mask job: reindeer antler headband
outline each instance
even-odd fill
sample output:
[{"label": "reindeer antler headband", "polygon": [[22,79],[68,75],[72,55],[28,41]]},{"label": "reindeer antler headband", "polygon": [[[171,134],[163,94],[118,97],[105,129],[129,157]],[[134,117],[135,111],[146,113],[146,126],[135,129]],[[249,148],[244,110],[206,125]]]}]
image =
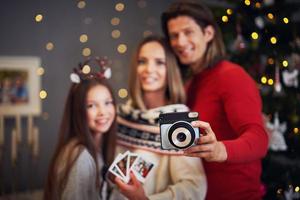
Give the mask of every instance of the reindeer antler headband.
[{"label": "reindeer antler headband", "polygon": [[[90,79],[95,77],[108,79],[111,78],[111,73],[112,75],[111,68],[107,65],[109,65],[109,62],[107,57],[104,57],[102,58],[97,57],[93,59],[89,58],[85,61],[83,63],[79,63],[79,64],[78,68],[74,68],[73,70],[74,72],[70,74],[70,78],[73,83],[79,83],[83,80],[85,80]],[[99,70],[99,71],[92,73],[91,70],[86,70],[85,72],[84,68],[87,67],[89,68],[89,65],[87,64],[92,63],[90,62],[94,60],[97,64],[100,69]]]}]

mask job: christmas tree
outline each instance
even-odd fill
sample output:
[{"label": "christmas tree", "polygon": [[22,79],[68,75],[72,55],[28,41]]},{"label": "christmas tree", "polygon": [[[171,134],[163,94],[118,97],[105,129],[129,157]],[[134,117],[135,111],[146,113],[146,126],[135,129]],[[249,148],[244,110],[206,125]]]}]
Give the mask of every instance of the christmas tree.
[{"label": "christmas tree", "polygon": [[227,0],[225,6],[220,7],[212,6],[221,28],[229,55],[231,60],[242,65],[256,81],[261,93],[263,104],[263,113],[267,130],[269,134],[269,148],[267,156],[263,159],[263,164],[262,181],[265,185],[261,188],[265,192],[264,199],[278,199],[283,200],[300,199],[300,93],[299,87],[300,51],[300,18],[299,14],[300,8],[300,1],[296,0],[255,0],[233,1]]}]

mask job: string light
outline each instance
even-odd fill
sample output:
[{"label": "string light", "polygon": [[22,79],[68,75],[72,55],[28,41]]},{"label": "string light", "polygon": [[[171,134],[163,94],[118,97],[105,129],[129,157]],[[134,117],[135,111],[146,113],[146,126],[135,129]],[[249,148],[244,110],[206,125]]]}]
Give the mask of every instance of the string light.
[{"label": "string light", "polygon": [[49,51],[53,50],[54,48],[54,44],[52,42],[48,42],[46,45],[46,49]]},{"label": "string light", "polygon": [[297,194],[300,190],[299,186],[296,186],[295,188],[295,192],[297,192]]},{"label": "string light", "polygon": [[257,2],[255,4],[256,9],[257,8],[261,8],[261,3]]},{"label": "string light", "polygon": [[262,78],[261,76],[261,83],[266,84],[267,83],[267,79],[264,75]]},{"label": "string light", "polygon": [[253,32],[251,35],[252,39],[256,40],[256,38],[257,40],[259,36],[257,32]]},{"label": "string light", "polygon": [[120,12],[124,10],[125,6],[123,3],[117,3],[115,7],[116,10]]},{"label": "string light", "polygon": [[41,14],[37,14],[35,17],[35,21],[39,23],[40,22],[43,20],[43,15]]},{"label": "string light", "polygon": [[46,99],[47,95],[47,92],[45,90],[41,90],[39,94],[40,98],[42,99]]},{"label": "string light", "polygon": [[289,23],[289,19],[286,17],[284,17],[283,20],[284,23],[287,24]]},{"label": "string light", "polygon": [[119,30],[113,30],[111,34],[112,37],[115,38],[115,39],[120,37],[121,33]]},{"label": "string light", "polygon": [[274,15],[272,13],[268,13],[267,16],[270,20],[273,20],[274,19]]},{"label": "string light", "polygon": [[82,51],[82,55],[85,56],[90,56],[91,54],[91,49],[89,48],[84,48]]},{"label": "string light", "polygon": [[273,37],[270,38],[270,42],[273,44],[276,44],[277,42],[277,38],[273,36]]},{"label": "string light", "polygon": [[85,8],[86,4],[86,2],[82,0],[78,2],[77,5],[78,8],[81,9]]},{"label": "string light", "polygon": [[120,24],[120,19],[117,17],[115,17],[111,19],[111,23],[114,27],[115,26]]},{"label": "string light", "polygon": [[82,71],[85,75],[86,74],[90,73],[91,69],[89,65],[84,65],[82,69]]},{"label": "string light", "polygon": [[43,67],[39,67],[36,71],[37,75],[42,76],[43,75],[45,71]]},{"label": "string light", "polygon": [[274,59],[270,57],[270,59],[269,57],[267,61],[269,65],[273,65],[274,63]]},{"label": "string light", "polygon": [[118,45],[117,49],[119,53],[123,54],[124,53],[127,51],[127,46],[125,44],[121,44],[119,45]]},{"label": "string light", "polygon": [[287,60],[283,60],[282,64],[284,67],[288,67],[288,63],[289,64]]},{"label": "string light", "polygon": [[84,43],[88,41],[88,36],[86,34],[82,34],[79,39],[81,43]]},{"label": "string light", "polygon": [[232,15],[233,14],[233,10],[228,8],[226,11],[226,12],[228,15]]},{"label": "string light", "polygon": [[294,133],[297,134],[299,133],[299,128],[295,127],[293,130]]},{"label": "string light", "polygon": [[250,0],[246,0],[244,1],[245,5],[250,6],[251,3]]},{"label": "string light", "polygon": [[268,83],[269,85],[273,85],[274,83],[273,79],[268,79]]},{"label": "string light", "polygon": [[229,21],[228,18],[229,17],[225,15],[223,16],[222,17],[222,21],[225,23]]},{"label": "string light", "polygon": [[126,89],[123,88],[119,90],[118,93],[119,97],[122,98],[126,98],[128,95],[128,93]]}]

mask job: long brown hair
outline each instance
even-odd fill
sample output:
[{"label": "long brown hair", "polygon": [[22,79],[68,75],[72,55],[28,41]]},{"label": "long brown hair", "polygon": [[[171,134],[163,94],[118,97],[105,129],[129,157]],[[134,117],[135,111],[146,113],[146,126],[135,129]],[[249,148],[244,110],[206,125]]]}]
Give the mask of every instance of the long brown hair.
[{"label": "long brown hair", "polygon": [[[79,83],[72,83],[65,105],[64,111],[60,127],[58,142],[52,159],[50,164],[44,195],[44,199],[54,200],[55,199],[60,199],[71,169],[76,160],[83,149],[86,148],[93,158],[97,167],[95,168],[99,170],[97,155],[97,150],[94,144],[92,135],[88,127],[86,111],[86,101],[87,95],[90,89],[98,85],[103,85],[108,89],[113,99],[114,106],[116,106],[115,101],[111,87],[105,79],[94,76],[93,77],[82,81]],[[114,119],[113,123],[107,133],[104,133],[101,146],[104,163],[109,165],[113,161],[116,136],[115,137],[116,127],[116,120]],[[101,172],[98,170],[96,172],[96,186],[100,187],[99,177]],[[61,161],[65,161],[63,167]]]},{"label": "long brown hair", "polygon": [[209,25],[213,27],[215,33],[213,39],[209,42],[201,65],[205,67],[213,66],[222,59],[226,56],[226,52],[221,32],[219,27],[210,9],[203,4],[198,2],[188,1],[179,1],[171,4],[166,11],[162,13],[161,17],[161,21],[162,29],[164,34],[167,38],[169,40],[168,24],[169,20],[173,19],[179,16],[186,16],[190,17],[195,20],[195,21],[200,27],[202,31]]},{"label": "long brown hair", "polygon": [[133,107],[145,110],[146,107],[143,101],[143,95],[141,86],[137,75],[138,59],[141,48],[146,44],[152,42],[156,42],[160,44],[164,50],[166,56],[167,78],[167,84],[166,95],[168,102],[172,104],[179,103],[185,103],[185,96],[182,79],[181,78],[179,68],[177,63],[176,58],[167,42],[164,38],[158,36],[152,35],[145,38],[139,43],[135,52],[132,58],[129,79],[129,91],[132,102]]}]

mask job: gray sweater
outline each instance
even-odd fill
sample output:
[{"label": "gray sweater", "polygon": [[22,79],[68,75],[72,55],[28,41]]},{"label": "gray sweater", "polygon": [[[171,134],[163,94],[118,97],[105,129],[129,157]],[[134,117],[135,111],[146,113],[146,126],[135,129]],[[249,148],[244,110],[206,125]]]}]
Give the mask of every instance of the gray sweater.
[{"label": "gray sweater", "polygon": [[[70,172],[68,180],[65,188],[62,195],[62,200],[101,200],[100,191],[96,187],[95,183],[96,179],[96,165],[90,153],[85,148],[80,154],[78,158],[75,162]],[[102,169],[103,165],[103,159],[99,154],[98,158],[99,168]],[[103,181],[100,172],[100,183]]]}]

